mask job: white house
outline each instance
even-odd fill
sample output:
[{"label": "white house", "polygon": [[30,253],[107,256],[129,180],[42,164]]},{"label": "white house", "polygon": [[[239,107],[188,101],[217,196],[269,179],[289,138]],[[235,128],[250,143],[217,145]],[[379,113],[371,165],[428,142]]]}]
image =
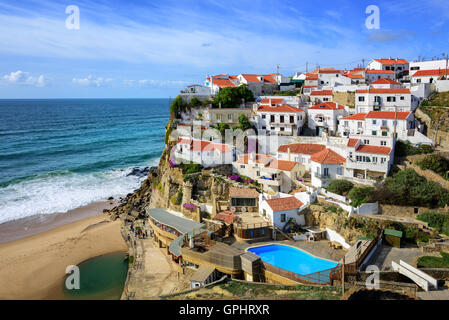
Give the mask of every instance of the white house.
[{"label": "white house", "polygon": [[369,83],[378,80],[382,78],[386,78],[394,80],[395,78],[395,74],[393,71],[389,70],[366,70],[365,73],[365,79],[367,83]]},{"label": "white house", "polygon": [[256,113],[255,121],[259,130],[267,130],[270,134],[296,136],[300,134],[305,120],[305,114],[304,110],[287,105],[272,106],[266,105],[261,105],[258,109]]},{"label": "white house", "polygon": [[356,113],[366,113],[370,111],[399,111],[403,112],[408,111],[412,111],[412,98],[410,89],[406,88],[388,88],[382,89],[371,88],[367,89],[361,89],[356,91],[355,98]]},{"label": "white house", "polygon": [[333,93],[332,90],[315,90],[310,93],[310,97],[312,105],[315,105],[324,102],[332,102],[333,97]]},{"label": "white house", "polygon": [[221,75],[211,76],[207,76],[204,84],[205,86],[210,88],[211,92],[212,95],[216,95],[219,91],[221,89],[227,87],[236,87],[240,84],[238,79],[237,76],[224,74],[219,74]]},{"label": "white house", "polygon": [[382,78],[380,79],[379,79],[370,83],[370,87],[373,88],[379,89],[398,88],[403,88],[402,84],[391,79],[387,78]]},{"label": "white house", "polygon": [[448,67],[446,59],[441,59],[437,60],[421,61],[410,62],[409,65],[409,74],[412,78],[417,71],[426,70],[432,70],[445,69]]},{"label": "white house", "polygon": [[337,124],[339,116],[343,116],[347,113],[344,106],[337,103],[331,102],[323,102],[325,103],[318,104],[312,107],[308,108],[308,128],[316,131],[316,135],[321,136],[322,132],[327,131],[330,135],[334,135],[337,131]]},{"label": "white house", "polygon": [[177,143],[175,148],[175,158],[178,161],[198,163],[205,167],[210,167],[223,164],[231,164],[233,161],[235,152],[234,147],[229,146],[229,145],[200,140],[185,138],[180,138]]},{"label": "white house", "polygon": [[295,161],[302,165],[306,171],[310,171],[311,163],[310,159],[312,155],[319,152],[323,150],[327,146],[320,144],[315,144],[298,143],[294,144],[282,145],[278,148],[277,155],[277,159],[282,160]]},{"label": "white house", "polygon": [[303,89],[303,93],[307,95],[311,93],[312,91],[317,89],[318,87],[318,81],[319,75],[315,73],[316,74],[310,73],[306,73],[305,75],[306,77],[304,83]]},{"label": "white house", "polygon": [[297,162],[291,161],[278,160],[271,156],[267,155],[251,153],[239,156],[237,160],[232,163],[233,167],[233,172],[250,178],[262,185],[262,189],[266,192],[270,192],[274,193],[281,192],[290,192],[299,178],[303,176],[304,171]]},{"label": "white house", "polygon": [[429,83],[433,83],[437,80],[441,79],[446,78],[446,75],[449,75],[449,69],[443,69],[421,70],[415,72],[411,78],[411,84]]},{"label": "white house", "polygon": [[391,166],[394,161],[394,141],[393,137],[351,136],[348,141],[348,154],[347,159],[344,165],[344,171],[342,176],[338,175],[337,178],[341,178],[351,180],[357,183],[366,184],[373,184],[376,180],[385,178],[389,171]]},{"label": "white house", "polygon": [[351,134],[360,134],[364,132],[365,132],[365,118],[367,114],[368,113],[357,113],[352,115],[344,117],[339,118],[338,133],[341,136],[348,136]]},{"label": "white house", "polygon": [[305,224],[305,220],[303,212],[307,207],[307,205],[305,205],[299,200],[293,196],[287,197],[281,197],[273,199],[266,199],[262,200],[259,209],[259,214],[268,221],[277,227],[283,229],[286,224],[292,219],[294,221],[299,225],[304,226]]},{"label": "white house", "polygon": [[251,90],[255,96],[270,94],[279,88],[277,81],[274,77],[274,74],[267,75],[245,74],[241,74],[237,76],[241,84],[246,84],[249,90]]},{"label": "white house", "polygon": [[343,175],[343,165],[346,161],[346,159],[332,150],[327,148],[326,148],[321,151],[312,155],[311,158],[311,175],[312,177],[311,182],[314,187],[327,187],[332,180],[336,179],[336,175]]},{"label": "white house", "polygon": [[184,90],[181,90],[180,94],[181,98],[182,98],[188,101],[193,98],[197,98],[199,100],[206,100],[210,98],[212,94],[211,88],[207,86],[197,85],[199,84],[193,84],[195,85],[191,85],[187,86]]},{"label": "white house", "polygon": [[396,76],[396,78],[399,78],[408,73],[409,67],[409,62],[404,59],[397,59],[390,58],[388,59],[375,59],[370,62],[367,66],[366,70],[386,70],[395,72]]}]

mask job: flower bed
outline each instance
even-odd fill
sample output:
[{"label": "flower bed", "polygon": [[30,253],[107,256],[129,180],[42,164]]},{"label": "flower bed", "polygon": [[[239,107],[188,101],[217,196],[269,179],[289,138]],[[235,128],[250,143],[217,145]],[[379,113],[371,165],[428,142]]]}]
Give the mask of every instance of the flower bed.
[{"label": "flower bed", "polygon": [[193,212],[193,211],[197,210],[197,206],[193,204],[189,203],[184,203],[183,206],[185,208],[188,210]]}]

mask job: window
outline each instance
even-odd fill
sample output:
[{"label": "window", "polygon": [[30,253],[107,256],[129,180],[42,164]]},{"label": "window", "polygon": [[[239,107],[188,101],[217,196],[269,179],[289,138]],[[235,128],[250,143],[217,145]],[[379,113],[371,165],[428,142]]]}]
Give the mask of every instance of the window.
[{"label": "window", "polygon": [[228,114],[228,121],[232,121],[232,114]]},{"label": "window", "polygon": [[386,158],[381,158],[381,163],[385,163],[386,162]]},{"label": "window", "polygon": [[290,123],[294,123],[294,116],[290,116]]},{"label": "window", "polygon": [[284,127],[280,127],[280,131],[284,131],[285,130]]},{"label": "window", "polygon": [[262,126],[262,129],[265,130],[266,130],[266,126]]},{"label": "window", "polygon": [[273,126],[272,125],[271,130],[275,130],[275,127]]},{"label": "window", "polygon": [[374,126],[377,122],[378,121],[374,119],[373,121],[372,119],[372,123]]},{"label": "window", "polygon": [[386,141],[381,141],[380,144],[381,142],[381,146],[386,146],[387,145]]},{"label": "window", "polygon": [[329,101],[329,98],[323,98],[324,103],[325,102]]},{"label": "window", "polygon": [[382,120],[382,126],[387,126],[387,120]]},{"label": "window", "polygon": [[337,173],[338,175],[342,175],[342,168],[340,167],[337,168]]},{"label": "window", "polygon": [[280,216],[281,222],[285,222],[286,220],[286,214],[281,214]]},{"label": "window", "polygon": [[386,131],[382,131],[382,136],[387,136],[388,134],[388,132]]},{"label": "window", "polygon": [[372,133],[373,136],[376,136],[377,135],[377,131],[375,130],[373,130]]},{"label": "window", "polygon": [[284,117],[282,114],[280,117],[280,122],[283,123],[284,123]]},{"label": "window", "polygon": [[272,115],[270,117],[270,122],[274,122],[275,121],[275,117],[276,116]]},{"label": "window", "polygon": [[364,142],[364,144],[369,145],[369,140],[365,139]]},{"label": "window", "polygon": [[373,157],[372,159],[374,163],[377,163],[377,157]]},{"label": "window", "polygon": [[387,102],[395,102],[396,101],[396,97],[390,96],[388,97],[387,98]]},{"label": "window", "polygon": [[324,176],[327,177],[329,176],[329,168],[324,168],[323,173]]},{"label": "window", "polygon": [[260,171],[258,171],[256,172],[257,176],[260,176]]},{"label": "window", "polygon": [[231,198],[231,205],[234,206],[239,206],[252,207],[256,206],[256,198]]},{"label": "window", "polygon": [[358,128],[362,128],[363,124],[363,122],[358,122]]},{"label": "window", "polygon": [[375,96],[374,98],[374,102],[378,102],[379,103],[381,99],[381,97],[379,96]]},{"label": "window", "polygon": [[417,79],[416,82],[419,83],[421,82],[421,79]]},{"label": "window", "polygon": [[245,167],[245,165],[240,165],[240,168],[244,169]]},{"label": "window", "polygon": [[359,96],[358,101],[360,102],[364,102],[365,101],[365,97],[363,96]]},{"label": "window", "polygon": [[263,113],[261,117],[263,118],[261,119],[263,119],[267,118],[266,117],[265,113],[264,115]]},{"label": "window", "polygon": [[406,97],[402,96],[401,95],[400,100],[404,100],[405,98]]},{"label": "window", "polygon": [[344,126],[347,127],[349,126],[349,121],[344,121]]}]

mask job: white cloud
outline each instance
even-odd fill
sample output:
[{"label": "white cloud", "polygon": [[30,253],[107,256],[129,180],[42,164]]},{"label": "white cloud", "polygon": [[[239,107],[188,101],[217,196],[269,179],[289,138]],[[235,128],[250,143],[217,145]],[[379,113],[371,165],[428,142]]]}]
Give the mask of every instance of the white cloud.
[{"label": "white cloud", "polygon": [[9,83],[11,84],[22,85],[34,86],[39,87],[44,87],[46,84],[46,80],[43,74],[37,77],[35,77],[31,76],[28,72],[24,72],[24,71],[19,70],[6,75],[4,75],[3,78],[5,80]]},{"label": "white cloud", "polygon": [[92,87],[100,87],[108,84],[112,82],[112,79],[108,78],[98,77],[94,78],[91,74],[85,78],[74,78],[72,79],[72,83],[76,84],[76,85]]}]

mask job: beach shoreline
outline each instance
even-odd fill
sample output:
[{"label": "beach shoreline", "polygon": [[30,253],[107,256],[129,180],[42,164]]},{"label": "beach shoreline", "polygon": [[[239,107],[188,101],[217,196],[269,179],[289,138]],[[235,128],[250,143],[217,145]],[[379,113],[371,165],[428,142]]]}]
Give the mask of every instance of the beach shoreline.
[{"label": "beach shoreline", "polygon": [[14,232],[10,230],[9,235],[2,235],[3,241],[9,237],[9,241],[0,244],[0,299],[63,299],[62,286],[65,276],[65,271],[68,265],[77,265],[82,262],[102,255],[120,252],[127,252],[128,248],[121,234],[121,220],[110,221],[109,216],[103,214],[103,210],[113,205],[109,201],[90,204],[63,214],[57,214],[32,226],[31,220],[10,222],[0,225],[0,233],[8,227],[12,230],[16,230],[20,235],[20,239],[11,240],[14,236]]}]

